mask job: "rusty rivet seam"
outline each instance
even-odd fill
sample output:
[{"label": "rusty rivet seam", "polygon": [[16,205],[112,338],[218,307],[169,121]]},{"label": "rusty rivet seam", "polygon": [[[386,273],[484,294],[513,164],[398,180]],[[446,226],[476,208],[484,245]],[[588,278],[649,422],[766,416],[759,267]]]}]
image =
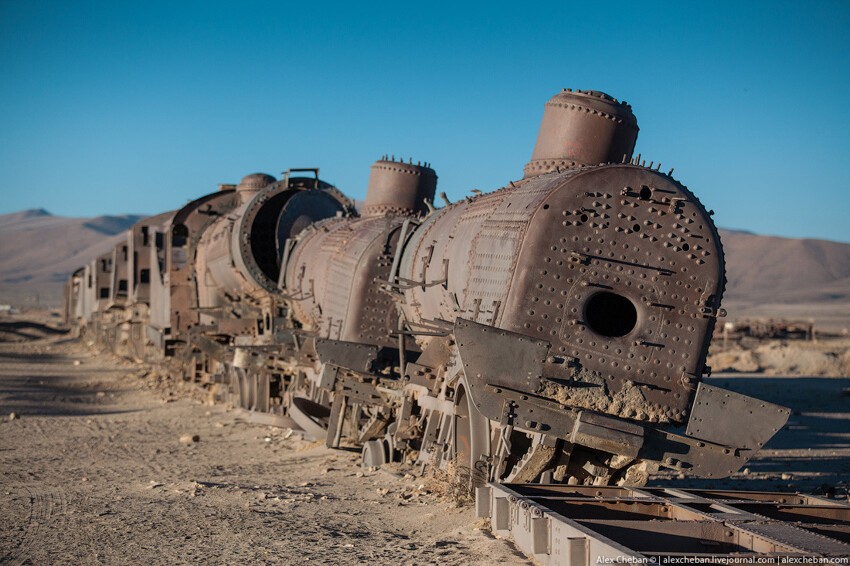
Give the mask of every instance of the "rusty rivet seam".
[{"label": "rusty rivet seam", "polygon": [[620,124],[625,124],[634,130],[639,131],[636,122],[632,121],[626,121],[625,117],[612,115],[605,112],[593,109],[576,104],[571,103],[549,102],[544,105],[550,107],[555,107],[578,111],[592,114]]},{"label": "rusty rivet seam", "polygon": [[[536,171],[539,171],[538,176],[552,173],[553,174],[562,173],[562,171],[554,169],[562,167],[566,170],[580,170],[586,168],[598,167],[598,165],[591,165],[581,164],[574,161],[567,162],[565,159],[548,166],[545,163],[546,160],[537,159],[526,164],[523,171],[525,175],[530,175]],[[524,181],[528,181],[532,179],[524,179]]]},{"label": "rusty rivet seam", "polygon": [[365,206],[361,212],[365,215],[410,215],[413,209],[409,208],[404,208],[391,205],[383,205],[379,204],[377,205],[373,205]]},{"label": "rusty rivet seam", "polygon": [[420,166],[397,167],[381,164],[375,164],[372,168],[390,171],[404,173],[416,176],[420,176],[424,175],[429,176],[435,176],[433,170],[420,167]]}]

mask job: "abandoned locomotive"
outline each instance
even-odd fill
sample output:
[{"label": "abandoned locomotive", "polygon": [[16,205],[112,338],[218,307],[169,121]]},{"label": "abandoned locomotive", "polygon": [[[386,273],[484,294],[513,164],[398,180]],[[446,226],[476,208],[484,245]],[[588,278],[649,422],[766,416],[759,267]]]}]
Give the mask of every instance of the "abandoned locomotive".
[{"label": "abandoned locomotive", "polygon": [[398,460],[471,471],[471,481],[554,482],[641,485],[659,465],[707,477],[727,476],[741,467],[788,419],[787,409],[704,384],[706,356],[725,283],[722,247],[709,213],[688,189],[655,166],[632,157],[639,127],[629,105],[600,92],[564,90],[547,102],[538,138],[523,178],[489,194],[476,193],[460,202],[434,207],[437,175],[427,164],[381,159],[373,165],[362,210],[335,188],[319,179],[318,170],[290,170],[280,180],[258,173],[170,212],[138,222],[115,249],[74,273],[67,286],[67,316],[82,330],[122,355],[164,364],[267,421],[297,427],[335,447],[343,443],[361,446],[367,467]]}]

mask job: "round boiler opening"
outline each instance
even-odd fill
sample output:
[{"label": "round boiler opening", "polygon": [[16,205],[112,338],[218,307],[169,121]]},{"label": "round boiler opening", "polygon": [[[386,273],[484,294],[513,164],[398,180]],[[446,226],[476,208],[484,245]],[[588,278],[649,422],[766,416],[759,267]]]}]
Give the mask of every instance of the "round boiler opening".
[{"label": "round boiler opening", "polygon": [[627,298],[616,293],[604,291],[594,294],[588,301],[585,308],[585,320],[590,329],[603,336],[610,337],[621,337],[631,332],[637,324],[637,311],[633,303]]}]

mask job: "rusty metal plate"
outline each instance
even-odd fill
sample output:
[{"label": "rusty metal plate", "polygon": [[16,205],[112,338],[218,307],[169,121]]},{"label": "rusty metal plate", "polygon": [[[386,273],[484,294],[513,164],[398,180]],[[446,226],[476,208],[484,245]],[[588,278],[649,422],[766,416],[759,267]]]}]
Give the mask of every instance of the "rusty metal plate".
[{"label": "rusty metal plate", "polygon": [[537,390],[541,376],[541,372],[549,347],[547,342],[535,340],[523,335],[462,319],[456,319],[454,328],[454,332],[463,368],[470,388],[469,392],[480,411],[487,417],[498,419],[501,410],[503,398],[492,390],[488,391],[487,385],[532,393]]},{"label": "rusty metal plate", "polygon": [[575,424],[569,440],[574,443],[589,446],[614,454],[622,454],[633,458],[637,457],[644,440],[644,430],[642,426],[632,423],[598,414],[581,411]]},{"label": "rusty metal plate", "polygon": [[371,345],[334,340],[317,338],[315,342],[316,350],[322,363],[327,363],[361,372],[368,372],[373,362],[377,356],[378,348]]},{"label": "rusty metal plate", "polygon": [[790,414],[790,410],[784,407],[702,383],[698,386],[686,432],[687,436],[748,451],[756,451],[785,425]]}]

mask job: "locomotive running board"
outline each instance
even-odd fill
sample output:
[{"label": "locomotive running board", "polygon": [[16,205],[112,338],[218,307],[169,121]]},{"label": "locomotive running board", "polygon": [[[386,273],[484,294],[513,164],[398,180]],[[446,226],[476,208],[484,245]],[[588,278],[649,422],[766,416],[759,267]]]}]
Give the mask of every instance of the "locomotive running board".
[{"label": "locomotive running board", "polygon": [[765,492],[679,489],[656,487],[635,488],[491,483],[476,489],[476,513],[479,518],[488,519],[494,535],[511,538],[522,552],[543,566],[588,566],[598,564],[709,564],[756,563],[756,559],[772,558],[774,563],[792,562],[825,564],[842,563],[841,558],[850,555],[850,506],[831,500],[799,494]]},{"label": "locomotive running board", "polygon": [[699,477],[727,477],[741,468],[787,421],[790,409],[702,383],[698,385],[686,431],[677,430],[673,427],[624,419],[563,404],[537,393],[542,390],[544,363],[549,353],[550,344],[532,337],[458,318],[453,329],[473,405],[490,420],[532,433],[542,433],[603,451],[656,462],[667,467],[687,471]]}]

